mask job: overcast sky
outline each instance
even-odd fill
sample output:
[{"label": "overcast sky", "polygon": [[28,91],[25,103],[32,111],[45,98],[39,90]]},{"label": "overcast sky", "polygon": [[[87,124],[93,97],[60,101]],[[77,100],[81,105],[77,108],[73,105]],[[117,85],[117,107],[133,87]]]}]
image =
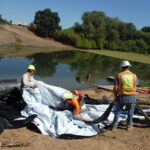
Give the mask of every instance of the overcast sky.
[{"label": "overcast sky", "polygon": [[90,12],[94,10],[99,11],[101,11],[105,12],[107,16],[112,17],[117,17],[124,22],[130,22],[134,24],[137,28],[138,29],[140,29],[144,26],[150,26],[150,0],[0,0],[0,13],[4,19],[16,21],[20,21],[24,22],[31,23],[34,19],[35,12],[39,10],[43,10],[46,8],[50,8],[53,12],[57,12],[61,20],[60,25],[64,28],[68,28],[74,25],[75,21],[81,23],[81,17],[83,13],[88,11]]}]

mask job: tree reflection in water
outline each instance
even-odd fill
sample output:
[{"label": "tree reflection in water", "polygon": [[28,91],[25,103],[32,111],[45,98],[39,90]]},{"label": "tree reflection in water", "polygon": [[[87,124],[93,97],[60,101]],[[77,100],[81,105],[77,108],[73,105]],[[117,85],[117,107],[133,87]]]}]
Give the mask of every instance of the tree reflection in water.
[{"label": "tree reflection in water", "polygon": [[[98,83],[104,80],[109,76],[111,75],[115,76],[120,70],[119,65],[122,60],[120,59],[94,54],[78,51],[59,51],[61,52],[47,53],[40,53],[29,56],[28,59],[33,60],[33,64],[36,66],[37,70],[36,74],[41,77],[45,77],[52,76],[57,70],[57,66],[60,64],[66,64],[71,67],[70,68],[69,72],[76,72],[75,77],[74,77],[78,83],[86,83],[91,84]],[[132,71],[137,74],[138,77],[143,80],[150,80],[150,75],[149,77],[150,71],[150,65],[141,63],[133,62],[131,62],[132,66],[131,71]]]}]

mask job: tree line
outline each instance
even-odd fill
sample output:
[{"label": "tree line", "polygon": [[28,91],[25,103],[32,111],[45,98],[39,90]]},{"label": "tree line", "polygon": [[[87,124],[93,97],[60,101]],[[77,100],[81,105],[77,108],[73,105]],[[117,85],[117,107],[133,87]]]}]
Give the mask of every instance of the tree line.
[{"label": "tree line", "polygon": [[59,41],[63,42],[67,44],[70,44],[78,48],[93,49],[104,49],[117,50],[127,52],[133,52],[137,53],[150,54],[150,27],[144,27],[140,30],[137,30],[134,24],[132,23],[126,23],[121,21],[117,18],[111,18],[107,16],[104,12],[92,11],[94,12],[85,12],[82,17],[82,22],[81,24],[77,23],[74,24],[74,26],[68,29],[56,31],[55,38]]},{"label": "tree line", "polygon": [[[137,30],[134,24],[132,23],[128,23],[124,22],[117,18],[112,18],[108,16],[103,12],[99,11],[86,12],[82,15],[81,20],[82,18],[82,23],[80,23],[76,22],[73,26],[67,29],[62,29],[60,25],[59,26],[60,20],[60,18],[57,12],[52,12],[49,8],[45,8],[47,9],[37,11],[35,14],[34,21],[30,24],[29,29],[33,32],[39,36],[44,37],[49,37],[66,44],[71,45],[77,48],[90,49],[100,49],[98,50],[105,49],[116,50],[120,51],[131,52],[146,54],[150,54],[150,26],[144,27],[140,30]],[[0,22],[1,24],[1,19],[3,20],[1,16],[0,17]]]}]

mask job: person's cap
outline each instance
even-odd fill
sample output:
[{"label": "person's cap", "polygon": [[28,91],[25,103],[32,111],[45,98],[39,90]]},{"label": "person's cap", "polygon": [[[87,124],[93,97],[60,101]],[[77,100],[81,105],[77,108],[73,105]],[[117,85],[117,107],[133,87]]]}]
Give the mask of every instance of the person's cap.
[{"label": "person's cap", "polygon": [[70,92],[69,91],[65,97],[67,99],[72,99],[74,97],[72,93]]},{"label": "person's cap", "polygon": [[34,65],[30,65],[29,64],[28,69],[36,71],[35,70],[35,66]]},{"label": "person's cap", "polygon": [[125,60],[121,62],[120,66],[121,68],[124,67],[128,67],[126,66],[131,67],[131,65],[129,61]]}]

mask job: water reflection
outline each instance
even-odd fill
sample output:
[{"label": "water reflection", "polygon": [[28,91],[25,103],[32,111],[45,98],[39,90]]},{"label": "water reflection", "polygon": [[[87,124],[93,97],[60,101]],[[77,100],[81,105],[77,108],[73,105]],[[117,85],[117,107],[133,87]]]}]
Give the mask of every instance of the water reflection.
[{"label": "water reflection", "polygon": [[[71,68],[65,68],[64,66],[64,69],[68,70],[69,72],[65,71],[64,75],[66,76],[70,72],[74,73],[72,74],[75,78],[76,82],[80,83],[81,84],[89,84],[102,83],[106,83],[106,77],[112,75],[116,75],[119,71],[120,73],[119,66],[119,65],[122,60],[110,57],[93,54],[84,52],[74,51],[64,51],[62,52],[57,52],[49,54],[36,54],[28,57],[28,59],[32,59],[33,60],[33,64],[36,66],[37,70],[37,75],[38,75],[42,77],[52,76],[57,72],[58,72],[61,67],[59,69],[58,65],[61,64],[65,64],[69,66]],[[150,71],[150,65],[135,62],[131,62],[133,67],[132,71],[136,73],[140,79],[145,81],[150,80],[150,75],[149,77]]]},{"label": "water reflection", "polygon": [[[26,67],[31,63],[35,65],[36,67],[36,74],[35,78],[38,80],[41,80],[49,84],[60,86],[67,89],[78,89],[88,87],[92,85],[90,84],[105,84],[107,83],[106,78],[111,75],[115,76],[119,71],[120,73],[119,66],[119,65],[122,60],[110,57],[100,55],[77,51],[60,51],[62,52],[47,53],[49,54],[40,53],[28,56],[27,58],[12,59],[8,58],[1,58],[0,61],[0,70],[1,68],[0,78],[3,79],[9,76],[9,78],[13,77],[17,78],[21,78],[21,75],[26,71]],[[133,62],[131,62],[132,66],[133,66],[132,71],[136,73],[140,79],[140,81],[146,81],[144,82],[150,81],[150,65],[141,63]]]}]

